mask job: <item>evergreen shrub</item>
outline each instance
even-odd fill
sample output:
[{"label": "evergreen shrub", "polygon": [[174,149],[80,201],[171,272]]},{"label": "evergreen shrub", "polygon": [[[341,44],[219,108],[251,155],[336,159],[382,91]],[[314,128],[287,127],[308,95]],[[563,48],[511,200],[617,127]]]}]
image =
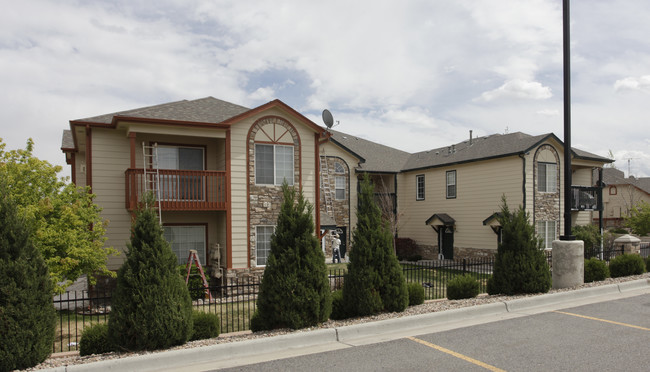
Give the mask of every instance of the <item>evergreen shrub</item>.
[{"label": "evergreen shrub", "polygon": [[193,328],[192,335],[190,341],[208,339],[214,338],[219,336],[220,332],[220,320],[217,314],[211,313],[206,313],[201,311],[193,310]]},{"label": "evergreen shrub", "polygon": [[529,216],[521,205],[515,213],[510,211],[504,195],[502,199],[501,211],[498,216],[501,227],[501,234],[502,240],[498,246],[492,277],[488,279],[487,288],[488,294],[504,294],[509,295],[525,293],[547,293],[551,286],[551,273],[542,246],[542,241],[537,238],[534,227],[529,223]]},{"label": "evergreen shrub", "polygon": [[409,299],[404,275],[393,248],[393,237],[374,198],[374,189],[367,173],[360,185],[357,209],[357,223],[353,235],[352,249],[349,255],[348,273],[345,278],[343,290],[343,298],[351,316],[362,316],[375,314],[382,311],[395,312],[401,312],[407,307]]},{"label": "evergreen shrub", "polygon": [[409,306],[421,305],[423,302],[424,304],[425,294],[423,286],[419,283],[413,282],[408,282],[407,286],[409,297]]},{"label": "evergreen shrub", "polygon": [[464,275],[455,277],[447,283],[447,298],[450,300],[464,299],[477,297],[479,293],[479,283],[476,278],[470,274],[464,274]]},{"label": "evergreen shrub", "polygon": [[144,205],[136,211],[136,216],[132,229],[131,240],[126,253],[126,261],[118,271],[116,287],[112,296],[112,310],[109,317],[109,340],[117,347],[126,351],[160,349],[182,344],[189,339],[192,329],[192,306],[188,289],[183,279],[179,276],[176,257],[169,244],[164,238],[162,229],[156,211],[151,207],[154,202],[153,196],[148,194]]},{"label": "evergreen shrub", "polygon": [[616,257],[610,261],[609,265],[609,269],[611,277],[614,278],[626,276],[637,275],[643,274],[646,270],[646,266],[644,260],[640,255],[636,254],[624,254]]},{"label": "evergreen shrub", "polygon": [[251,331],[256,331],[283,328],[297,329],[316,325],[329,319],[332,308],[330,287],[325,259],[318,240],[314,234],[314,225],[312,217],[313,207],[304,197],[302,190],[297,194],[295,188],[287,186],[286,182],[282,185],[283,201],[274,233],[271,238],[271,247],[264,272],[257,301],[257,310],[251,323]]},{"label": "evergreen shrub", "polygon": [[600,260],[595,257],[589,258],[591,259],[586,259],[584,263],[584,282],[586,283],[605,280],[609,275],[609,269],[605,261]]},{"label": "evergreen shrub", "polygon": [[340,320],[348,318],[346,309],[345,304],[343,301],[343,290],[337,290],[332,293],[332,310],[330,318],[334,320]]},{"label": "evergreen shrub", "polygon": [[0,178],[0,371],[7,371],[32,367],[44,361],[51,353],[54,340],[56,313],[52,300],[54,288],[48,269],[40,252],[32,242],[32,234],[27,227],[29,223],[18,215],[16,204],[9,198],[5,183]]},{"label": "evergreen shrub", "polygon": [[650,256],[649,256],[645,259],[646,269],[647,272],[650,271]]},{"label": "evergreen shrub", "polygon": [[111,352],[115,350],[109,340],[108,333],[108,323],[97,323],[85,328],[84,328],[79,344],[79,352],[80,356],[84,356],[94,354],[101,354]]},{"label": "evergreen shrub", "polygon": [[[196,300],[205,298],[206,294],[204,287],[203,282],[198,269],[193,263],[190,270],[190,276],[188,281],[186,285],[188,289],[192,300]],[[178,269],[182,279],[184,283],[187,275],[187,265],[179,265]]]}]

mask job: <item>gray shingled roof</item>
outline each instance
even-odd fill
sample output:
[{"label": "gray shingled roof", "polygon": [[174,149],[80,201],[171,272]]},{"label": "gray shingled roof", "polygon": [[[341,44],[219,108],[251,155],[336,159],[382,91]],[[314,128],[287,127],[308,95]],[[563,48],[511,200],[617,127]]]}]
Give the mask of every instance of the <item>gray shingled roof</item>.
[{"label": "gray shingled roof", "polygon": [[68,129],[63,131],[61,149],[74,149],[74,141],[72,133],[72,131]]},{"label": "gray shingled roof", "polygon": [[604,168],[603,171],[603,182],[607,185],[622,185],[629,184],[634,186],[645,192],[650,194],[650,177],[640,177],[642,178],[631,177],[625,178],[623,171],[613,168]]},{"label": "gray shingled roof", "polygon": [[250,110],[249,108],[234,104],[211,97],[207,97],[190,101],[185,100],[124,111],[76,120],[82,122],[99,123],[110,124],[115,116],[131,117],[164,120],[170,120],[187,122],[208,123],[219,123]]},{"label": "gray shingled roof", "polygon": [[333,141],[340,146],[362,158],[361,171],[368,172],[395,173],[399,172],[410,155],[409,153],[373,142],[355,136],[332,130],[328,130],[331,132]]},{"label": "gray shingled roof", "polygon": [[[540,143],[550,138],[555,138],[558,142],[562,143],[554,134],[550,133],[534,136],[519,132],[507,134],[495,134],[483,137],[479,137],[468,140],[448,146],[412,154],[337,131],[330,130],[333,141],[349,151],[363,157],[365,161],[360,170],[372,172],[396,172],[413,170],[443,166],[502,157],[524,153],[534,148]],[[577,158],[610,162],[611,160],[588,152],[573,148],[573,153]]]}]

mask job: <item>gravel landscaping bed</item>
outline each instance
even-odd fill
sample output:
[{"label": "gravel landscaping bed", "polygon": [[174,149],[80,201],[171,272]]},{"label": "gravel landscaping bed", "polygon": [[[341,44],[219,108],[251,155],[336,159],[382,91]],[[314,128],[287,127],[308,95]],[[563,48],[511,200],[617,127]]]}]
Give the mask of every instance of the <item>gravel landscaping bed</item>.
[{"label": "gravel landscaping bed", "polygon": [[[436,312],[497,302],[502,302],[520,298],[536,296],[541,294],[532,295],[502,296],[481,295],[475,298],[460,300],[436,300],[428,301],[421,305],[409,307],[402,313],[384,313],[368,317],[339,320],[331,320],[319,326],[300,330],[284,329],[257,333],[243,332],[224,334],[212,339],[189,342],[183,345],[175,347],[168,350],[186,349],[218,344],[237,342],[246,340],[277,336],[290,333],[311,331],[316,329],[335,328],[356,324],[406,316]],[[103,360],[123,358],[136,355],[154,354],[166,350],[131,353],[112,353],[80,357],[77,352],[54,354],[48,359],[36,367],[29,369],[29,371],[60,367],[69,365],[89,363]],[[579,289],[619,283],[642,279],[650,279],[650,272],[646,274],[613,279],[609,278],[603,281],[583,284],[575,287],[549,291],[548,293],[564,292]]]}]

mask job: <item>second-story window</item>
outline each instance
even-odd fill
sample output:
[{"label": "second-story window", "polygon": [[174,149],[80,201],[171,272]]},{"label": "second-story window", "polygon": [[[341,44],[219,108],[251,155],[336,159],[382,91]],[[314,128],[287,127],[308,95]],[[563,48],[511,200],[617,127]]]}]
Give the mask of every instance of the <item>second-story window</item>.
[{"label": "second-story window", "polygon": [[281,185],[285,179],[288,185],[293,185],[294,181],[294,146],[262,144],[255,144],[255,168],[256,184]]},{"label": "second-story window", "polygon": [[423,175],[417,175],[416,178],[416,200],[424,200],[425,198],[425,176]]},{"label": "second-story window", "polygon": [[446,197],[449,198],[456,198],[457,196],[457,185],[456,170],[452,170],[454,171],[447,171],[446,174]]},{"label": "second-story window", "polygon": [[335,179],[335,196],[336,200],[344,200],[346,197],[346,178],[343,176],[336,176]]},{"label": "second-story window", "polygon": [[538,191],[552,193],[556,192],[557,186],[557,164],[553,163],[548,163],[538,162]]}]

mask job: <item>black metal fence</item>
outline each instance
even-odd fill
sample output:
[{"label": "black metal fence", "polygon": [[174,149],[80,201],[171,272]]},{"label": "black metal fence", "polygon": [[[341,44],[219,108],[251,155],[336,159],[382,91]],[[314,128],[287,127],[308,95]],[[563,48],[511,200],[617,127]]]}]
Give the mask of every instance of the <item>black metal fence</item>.
[{"label": "black metal fence", "polygon": [[[221,322],[221,333],[228,333],[250,330],[250,320],[256,308],[256,301],[259,290],[260,278],[252,276],[244,279],[230,279],[227,285],[210,287],[211,300],[205,293],[203,287],[189,289],[191,293],[198,293],[193,302],[195,310],[217,314]],[[55,297],[54,304],[58,312],[58,321],[56,337],[53,347],[53,352],[73,351],[78,349],[78,343],[84,328],[97,323],[107,322],[110,309],[111,293],[84,292],[71,292]],[[494,262],[493,256],[484,258],[455,260],[437,260],[402,263],[403,271],[407,282],[421,283],[425,290],[425,299],[437,299],[446,298],[446,288],[449,281],[460,275],[469,274],[476,278],[479,283],[481,293],[487,293],[487,281],[492,274]],[[585,258],[598,257],[608,261],[622,253],[622,248],[615,247],[601,252],[598,248],[585,249]],[[330,289],[334,290],[341,289],[344,284],[346,269],[334,269],[329,272]],[[650,256],[650,243],[641,243],[641,254],[644,258]],[[552,268],[552,251],[545,251],[548,262]]]}]

